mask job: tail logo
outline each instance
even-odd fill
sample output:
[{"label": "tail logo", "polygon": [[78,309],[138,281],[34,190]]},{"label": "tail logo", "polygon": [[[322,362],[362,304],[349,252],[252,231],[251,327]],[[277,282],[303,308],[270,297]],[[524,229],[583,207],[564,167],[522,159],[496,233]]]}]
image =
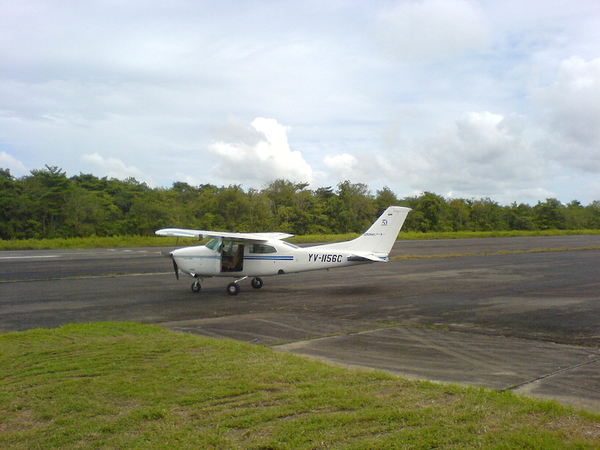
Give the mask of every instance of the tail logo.
[{"label": "tail logo", "polygon": [[388,221],[387,219],[383,219],[381,225],[384,226],[388,226]]}]

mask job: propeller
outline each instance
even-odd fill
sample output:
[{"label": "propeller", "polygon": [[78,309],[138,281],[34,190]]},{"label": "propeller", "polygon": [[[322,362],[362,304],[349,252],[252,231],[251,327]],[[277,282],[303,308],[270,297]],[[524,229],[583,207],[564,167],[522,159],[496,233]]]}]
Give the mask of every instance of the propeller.
[{"label": "propeller", "polygon": [[168,257],[172,259],[175,275],[177,280],[179,280],[179,271],[178,266],[175,260],[172,252],[162,252],[161,250],[161,256],[166,257]]},{"label": "propeller", "polygon": [[173,265],[175,273],[176,279],[179,280],[179,271],[178,266],[172,254],[171,253],[172,262],[173,260]]}]

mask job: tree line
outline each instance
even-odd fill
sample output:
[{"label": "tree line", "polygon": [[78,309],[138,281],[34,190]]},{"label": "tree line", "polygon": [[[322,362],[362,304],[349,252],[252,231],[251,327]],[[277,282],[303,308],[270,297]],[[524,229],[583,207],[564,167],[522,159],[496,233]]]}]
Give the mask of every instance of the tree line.
[{"label": "tree line", "polygon": [[307,183],[296,183],[282,179],[272,181],[261,189],[243,189],[241,185],[217,186],[210,184],[194,186],[184,182],[176,182],[169,188],[152,188],[134,178],[120,179],[81,174],[69,178],[63,170],[55,166],[46,166],[20,178],[13,177],[8,169],[0,169],[0,239],[11,239],[135,235],[152,235],[157,228],[176,227],[230,231],[282,231],[300,235],[362,233],[388,205],[399,205],[413,208],[402,230],[420,232],[573,229],[600,229],[600,200],[585,206],[576,200],[564,205],[558,199],[550,198],[533,206],[522,204],[501,205],[489,198],[475,199],[445,198],[429,191],[416,196],[399,198],[387,187],[372,193],[366,184],[344,181],[337,185],[310,190]]}]

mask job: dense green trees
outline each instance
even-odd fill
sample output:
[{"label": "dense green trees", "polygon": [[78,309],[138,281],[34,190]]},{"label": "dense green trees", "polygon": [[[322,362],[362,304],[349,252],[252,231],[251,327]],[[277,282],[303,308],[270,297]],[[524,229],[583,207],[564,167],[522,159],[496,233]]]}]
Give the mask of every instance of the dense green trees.
[{"label": "dense green trees", "polygon": [[81,174],[70,178],[58,167],[48,166],[17,179],[7,169],[0,169],[0,238],[5,239],[133,235],[151,235],[156,229],[169,226],[236,231],[284,231],[301,235],[306,234],[362,232],[388,205],[395,204],[413,208],[403,230],[421,232],[446,231],[544,230],[549,229],[600,229],[600,200],[585,206],[575,200],[565,205],[552,198],[532,206],[514,203],[508,206],[502,206],[490,199],[448,199],[431,192],[399,200],[387,186],[373,194],[365,184],[345,181],[336,186],[309,190],[306,183],[294,183],[287,180],[274,180],[260,190],[244,190],[241,185],[217,186],[209,184],[194,186],[178,181],[170,188],[152,188],[132,178],[124,180],[101,178],[88,174]]}]

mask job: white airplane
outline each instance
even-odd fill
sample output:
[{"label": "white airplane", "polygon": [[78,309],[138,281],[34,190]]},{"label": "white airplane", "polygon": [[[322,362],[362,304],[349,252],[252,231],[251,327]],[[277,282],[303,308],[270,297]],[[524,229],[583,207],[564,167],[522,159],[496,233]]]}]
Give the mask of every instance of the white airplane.
[{"label": "white airplane", "polygon": [[177,280],[180,271],[197,279],[192,285],[192,292],[199,292],[201,288],[200,281],[210,277],[232,277],[237,279],[227,286],[227,294],[238,295],[240,288],[238,283],[250,277],[252,288],[259,289],[264,285],[261,276],[267,276],[341,267],[374,262],[387,262],[389,253],[411,208],[389,206],[364,234],[353,240],[301,248],[282,239],[294,236],[286,233],[239,233],[171,228],[162,229],[155,232],[159,236],[213,238],[205,245],[181,248],[170,252]]}]

